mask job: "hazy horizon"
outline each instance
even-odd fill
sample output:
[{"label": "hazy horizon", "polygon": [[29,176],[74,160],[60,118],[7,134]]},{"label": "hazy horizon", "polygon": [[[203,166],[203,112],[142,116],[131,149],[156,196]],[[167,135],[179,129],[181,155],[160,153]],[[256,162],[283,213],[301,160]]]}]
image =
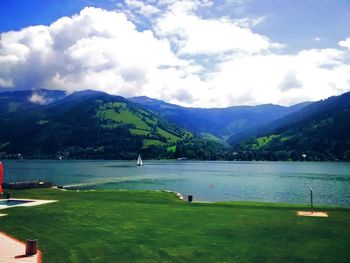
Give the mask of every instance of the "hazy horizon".
[{"label": "hazy horizon", "polygon": [[173,103],[168,102],[164,100],[154,98],[144,95],[128,97],[124,97],[120,95],[116,94],[111,94],[107,92],[96,90],[88,89],[76,91],[69,93],[66,91],[57,89],[53,90],[45,88],[40,89],[0,89],[0,93],[8,92],[27,91],[33,91],[32,96],[28,96],[28,101],[34,103],[42,105],[50,104],[51,102],[46,95],[41,92],[44,91],[60,91],[65,92],[65,96],[67,96],[77,92],[91,91],[102,92],[113,96],[117,96],[122,97],[129,100],[136,98],[141,98],[143,97],[148,99],[155,100],[165,103],[174,105],[186,108],[205,109],[223,109],[235,107],[255,107],[267,105],[271,105],[285,107],[292,107],[301,104],[318,102],[316,101],[305,101],[290,105],[286,106],[278,104],[268,103],[259,104],[253,105],[243,105],[245,104],[238,105],[234,105],[222,107],[199,107],[183,106],[179,104]]}]

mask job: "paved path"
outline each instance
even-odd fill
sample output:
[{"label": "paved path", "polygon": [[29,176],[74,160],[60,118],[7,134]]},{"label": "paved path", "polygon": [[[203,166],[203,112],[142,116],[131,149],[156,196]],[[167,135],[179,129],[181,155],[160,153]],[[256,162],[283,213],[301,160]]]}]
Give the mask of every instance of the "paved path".
[{"label": "paved path", "polygon": [[32,256],[25,256],[25,245],[24,243],[9,236],[1,232],[0,233],[0,262],[13,263],[41,263],[41,254],[40,250],[36,255]]}]

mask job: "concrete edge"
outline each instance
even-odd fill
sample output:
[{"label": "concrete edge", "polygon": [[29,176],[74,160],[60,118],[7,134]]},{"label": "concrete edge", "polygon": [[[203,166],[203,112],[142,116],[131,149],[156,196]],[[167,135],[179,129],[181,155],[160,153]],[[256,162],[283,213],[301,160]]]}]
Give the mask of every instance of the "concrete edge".
[{"label": "concrete edge", "polygon": [[30,202],[22,204],[20,204],[13,206],[6,207],[0,208],[0,210],[12,208],[17,207],[28,207],[40,205],[45,204],[56,202],[58,202],[58,200],[48,200],[30,199],[23,199],[15,198],[11,198],[9,199],[5,199],[5,200],[22,201],[30,201]]}]

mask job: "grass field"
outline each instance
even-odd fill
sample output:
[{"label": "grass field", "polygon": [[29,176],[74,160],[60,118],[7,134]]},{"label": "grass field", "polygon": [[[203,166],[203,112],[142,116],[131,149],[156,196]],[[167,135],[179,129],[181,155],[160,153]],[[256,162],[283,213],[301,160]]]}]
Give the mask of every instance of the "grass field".
[{"label": "grass field", "polygon": [[167,138],[168,141],[172,142],[176,142],[182,139],[178,137],[160,128],[157,128],[157,131],[158,133],[166,138]]},{"label": "grass field", "polygon": [[252,145],[252,147],[254,150],[258,150],[261,149],[270,143],[273,139],[277,139],[283,142],[284,141],[286,141],[292,138],[294,136],[281,137],[281,135],[271,135],[269,136],[261,137],[257,138],[256,143]]},{"label": "grass field", "polygon": [[133,124],[139,129],[148,130],[150,129],[148,125],[140,118],[131,112],[124,110],[120,110],[120,112],[118,113],[114,111],[116,110],[110,109],[109,109],[105,111],[105,118],[111,120],[118,121],[127,124]]},{"label": "grass field", "polygon": [[150,131],[148,131],[137,129],[129,129],[130,133],[134,135],[149,135],[150,133]]},{"label": "grass field", "polygon": [[176,145],[174,146],[168,147],[167,150],[169,152],[175,153],[176,151]]},{"label": "grass field", "polygon": [[273,140],[273,139],[278,138],[281,136],[279,135],[272,135],[268,136],[257,138],[257,140],[256,144],[252,145],[254,150],[257,150],[262,148]]},{"label": "grass field", "polygon": [[164,143],[158,140],[152,139],[143,139],[143,148],[146,148],[152,145],[163,145]]},{"label": "grass field", "polygon": [[47,199],[56,199],[60,202],[29,208],[21,207],[4,210],[9,216],[0,217],[0,230],[23,240],[30,238],[38,238],[40,248],[43,253],[43,262],[350,262],[350,210],[338,208],[323,208],[331,217],[324,218],[296,217],[296,211],[301,207],[294,205],[254,203],[187,203],[177,200],[174,194],[158,192],[134,191],[100,191],[80,192],[53,190],[26,190],[15,192],[14,197],[19,197]]}]

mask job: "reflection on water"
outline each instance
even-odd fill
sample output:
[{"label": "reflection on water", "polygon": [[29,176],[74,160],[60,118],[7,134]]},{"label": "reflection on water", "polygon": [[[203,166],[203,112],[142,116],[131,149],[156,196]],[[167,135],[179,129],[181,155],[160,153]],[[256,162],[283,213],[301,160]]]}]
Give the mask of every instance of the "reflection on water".
[{"label": "reflection on water", "polygon": [[297,203],[308,203],[308,188],[313,187],[315,203],[350,206],[350,163],[290,162],[227,162],[173,161],[146,161],[144,167],[137,167],[134,161],[67,161],[45,160],[5,160],[4,165],[6,182],[33,180],[46,180],[58,185],[72,186],[84,189],[123,189],[168,190],[180,192],[184,194],[193,194],[197,200],[214,201],[242,200],[276,202]]}]

